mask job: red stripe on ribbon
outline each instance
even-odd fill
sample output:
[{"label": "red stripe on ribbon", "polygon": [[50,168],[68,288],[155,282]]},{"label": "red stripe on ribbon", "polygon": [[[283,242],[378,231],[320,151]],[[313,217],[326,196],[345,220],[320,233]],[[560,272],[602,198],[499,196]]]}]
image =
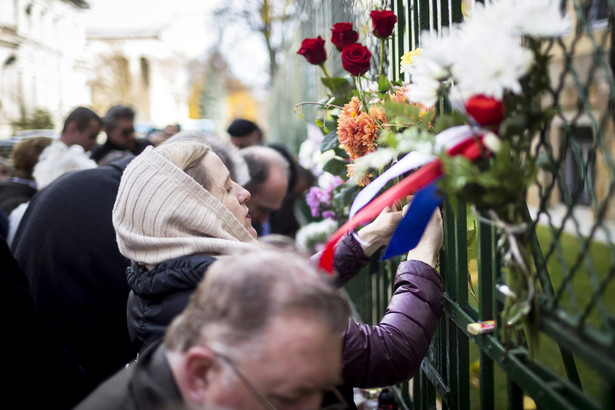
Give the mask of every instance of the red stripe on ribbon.
[{"label": "red stripe on ribbon", "polygon": [[[359,211],[356,215],[341,226],[331,237],[326,244],[319,260],[319,267],[332,274],[334,265],[334,252],[335,246],[342,236],[356,227],[361,224],[370,221],[380,214],[385,207],[390,206],[400,199],[412,194],[438,177],[442,175],[441,159],[437,158],[426,164],[373,200]],[[468,139],[453,147],[447,151],[448,156],[463,155],[469,159],[473,160],[481,156],[485,149],[474,139]]]}]

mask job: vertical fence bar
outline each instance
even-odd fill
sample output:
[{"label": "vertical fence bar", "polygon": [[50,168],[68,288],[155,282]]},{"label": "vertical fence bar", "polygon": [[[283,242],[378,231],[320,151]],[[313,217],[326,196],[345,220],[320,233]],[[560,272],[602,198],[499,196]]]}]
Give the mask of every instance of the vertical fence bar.
[{"label": "vertical fence bar", "polygon": [[[480,320],[489,320],[494,319],[494,299],[493,295],[494,285],[494,278],[498,269],[497,257],[495,243],[495,233],[493,227],[481,222],[478,226],[478,239],[479,243],[478,252],[478,282],[479,316]],[[485,352],[481,351],[479,359],[480,361],[479,377],[480,391],[480,406],[481,410],[487,410],[492,409],[495,401],[494,388],[494,363]]]}]

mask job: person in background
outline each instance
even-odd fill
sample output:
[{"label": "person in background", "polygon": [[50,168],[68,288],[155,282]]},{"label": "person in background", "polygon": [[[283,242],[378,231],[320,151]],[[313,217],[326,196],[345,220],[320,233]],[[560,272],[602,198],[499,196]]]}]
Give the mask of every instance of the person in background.
[{"label": "person in background", "polygon": [[154,146],[158,146],[169,138],[181,131],[181,127],[180,124],[170,124],[163,128],[162,130],[158,129],[153,130],[148,133],[147,138]]},{"label": "person in background", "polygon": [[96,145],[96,139],[102,128],[102,120],[95,112],[85,107],[77,107],[66,117],[59,140],[55,141],[42,152],[33,172],[39,191],[63,173],[76,170],[93,168],[97,166],[95,162],[91,160],[86,152]]},{"label": "person in background", "polygon": [[289,165],[288,184],[287,191],[281,205],[278,209],[272,211],[268,219],[269,232],[273,234],[278,234],[294,238],[300,226],[299,222],[296,215],[296,202],[304,199],[304,194],[314,183],[315,177],[311,172],[300,165],[295,157],[281,144],[269,144],[268,146],[279,152],[286,160]]},{"label": "person in background", "polygon": [[37,163],[42,152],[51,145],[52,141],[49,137],[33,137],[21,141],[14,146],[11,153],[11,157],[14,169],[14,176],[8,180],[0,182],[0,206],[8,216],[18,205],[30,201],[37,191],[37,185],[33,175],[34,168]]},{"label": "person in background", "polygon": [[318,409],[324,394],[340,382],[342,335],[349,319],[350,309],[347,301],[331,284],[323,273],[317,271],[305,257],[293,252],[276,249],[261,249],[257,251],[221,257],[209,270],[207,276],[197,288],[187,307],[170,325],[163,341],[153,345],[133,364],[109,380],[75,408],[80,410],[142,408],[271,409]]},{"label": "person in background", "polygon": [[27,277],[34,306],[62,339],[70,352],[85,372],[92,388],[107,378],[136,356],[128,334],[126,315],[126,303],[129,291],[126,274],[129,261],[119,253],[111,218],[111,213],[123,170],[133,157],[129,156],[109,165],[71,173],[61,176],[34,197],[29,204],[12,241],[12,251]]},{"label": "person in background", "polygon": [[12,255],[6,242],[0,238],[0,307],[5,313],[2,324],[11,337],[1,337],[0,347],[6,354],[2,361],[2,369],[6,376],[2,383],[2,398],[5,408],[34,409],[52,408],[57,409],[72,409],[92,387],[88,386],[83,370],[72,356],[54,330],[35,307],[29,294],[27,281],[17,262]]},{"label": "person in background", "polygon": [[135,115],[135,111],[130,107],[123,105],[115,105],[109,108],[104,118],[104,127],[107,138],[104,144],[96,146],[92,150],[91,159],[102,165],[115,161],[125,155],[138,155],[148,146],[152,144],[147,138],[136,138],[134,125]]},{"label": "person in background", "polygon": [[0,158],[0,182],[11,179],[11,167],[9,163],[6,159],[2,158]]},{"label": "person in background", "polygon": [[253,221],[253,225],[260,237],[271,233],[271,229],[268,223],[270,214],[274,211],[280,209],[288,192],[291,173],[291,166],[287,160],[279,151],[267,146],[252,146],[239,150],[239,154],[243,157],[248,167],[250,178],[247,184],[242,185],[250,192],[251,196],[247,203]]},{"label": "person in background", "polygon": [[261,130],[255,122],[242,118],[233,120],[227,129],[231,141],[236,147],[240,149],[256,145],[262,145],[264,138]]}]

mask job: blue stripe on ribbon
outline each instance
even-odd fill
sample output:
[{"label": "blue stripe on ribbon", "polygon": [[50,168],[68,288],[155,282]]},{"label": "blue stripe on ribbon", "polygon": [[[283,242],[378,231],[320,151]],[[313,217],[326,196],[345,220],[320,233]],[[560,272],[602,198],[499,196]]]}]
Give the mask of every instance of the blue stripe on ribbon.
[{"label": "blue stripe on ribbon", "polygon": [[404,253],[414,248],[418,244],[427,225],[435,209],[442,203],[442,198],[437,194],[436,179],[416,192],[414,197],[406,214],[395,231],[382,259],[385,260]]}]

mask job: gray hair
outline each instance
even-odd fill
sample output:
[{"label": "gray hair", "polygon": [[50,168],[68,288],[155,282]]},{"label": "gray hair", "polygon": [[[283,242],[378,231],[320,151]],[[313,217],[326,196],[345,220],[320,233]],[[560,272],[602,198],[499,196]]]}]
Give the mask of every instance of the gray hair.
[{"label": "gray hair", "polygon": [[187,308],[172,323],[167,330],[165,340],[166,349],[185,353],[193,345],[205,344],[227,348],[238,348],[245,344],[254,345],[265,332],[268,324],[276,317],[293,314],[320,321],[332,334],[341,333],[347,328],[350,311],[349,304],[324,273],[316,269],[303,255],[286,250],[264,248],[246,253],[221,257],[208,270],[204,279],[193,294]]},{"label": "gray hair", "polygon": [[287,180],[290,172],[290,165],[283,155],[276,150],[272,148],[264,146],[251,146],[238,151],[246,162],[248,167],[250,179],[247,183],[242,186],[253,194],[259,192],[269,177],[269,172],[272,166],[278,166],[284,173]]}]

